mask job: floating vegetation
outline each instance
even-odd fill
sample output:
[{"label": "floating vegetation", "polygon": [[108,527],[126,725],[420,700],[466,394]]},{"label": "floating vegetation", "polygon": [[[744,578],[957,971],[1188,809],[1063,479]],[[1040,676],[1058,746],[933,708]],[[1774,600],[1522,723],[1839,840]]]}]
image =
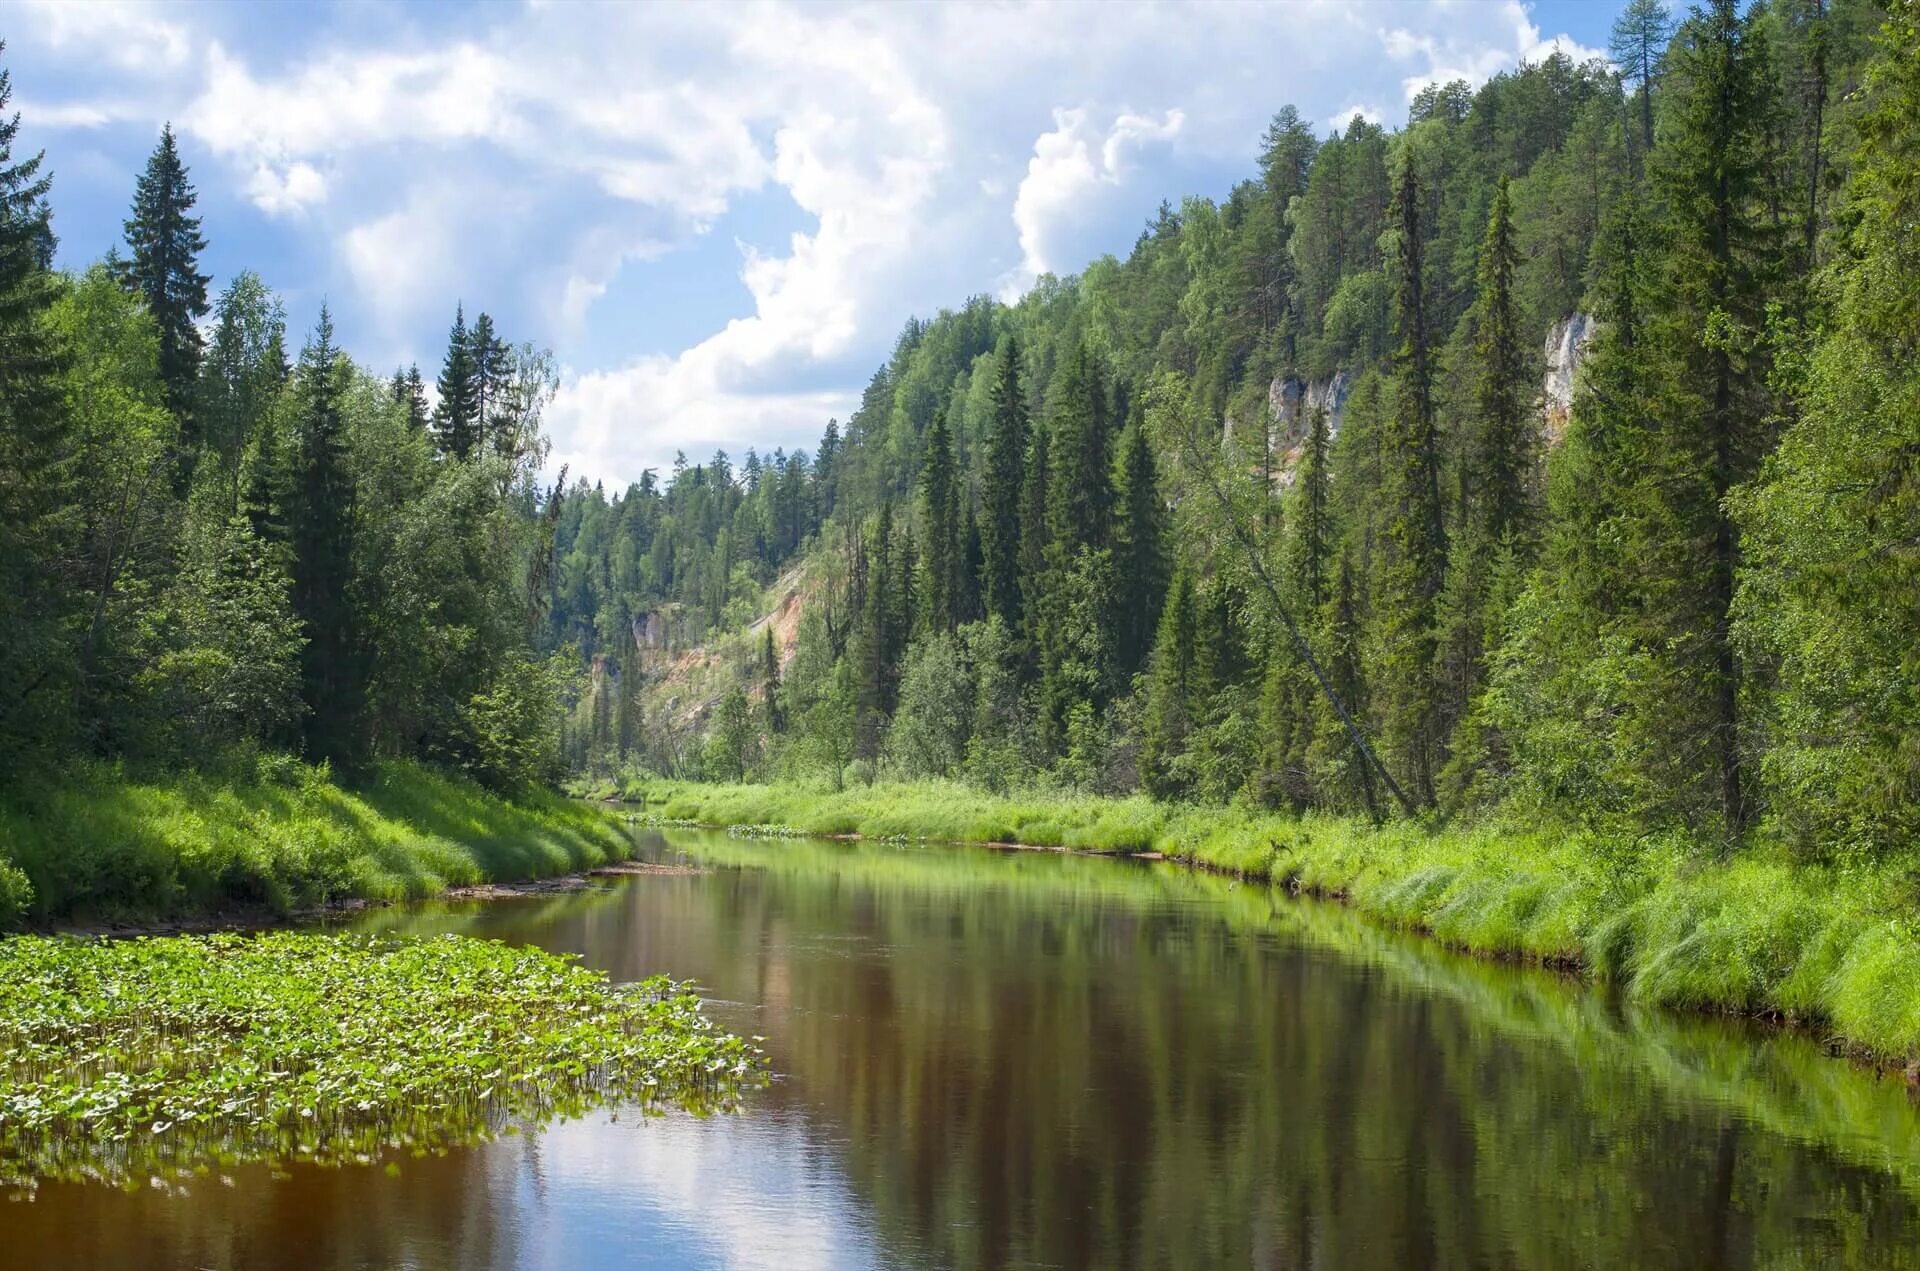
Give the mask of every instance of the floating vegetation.
[{"label": "floating vegetation", "polygon": [[754,824],[734,824],[727,827],[728,835],[735,838],[750,839],[793,839],[810,837],[809,831],[789,825],[775,824],[758,825]]},{"label": "floating vegetation", "polygon": [[691,991],[662,977],[619,986],[567,957],[463,936],[410,939],[284,931],[255,935],[96,940],[23,937],[0,941],[0,1185],[30,1195],[38,1179],[88,1179],[133,1186],[254,1162],[367,1163],[395,1149],[424,1155],[613,1102],[705,1113],[734,1109],[743,1089],[764,1084],[764,1058],[749,1042],[715,1030]]},{"label": "floating vegetation", "polygon": [[705,828],[703,823],[692,819],[668,817],[656,814],[644,813],[628,813],[625,818],[628,824],[645,828],[666,829],[670,828],[687,829]]}]

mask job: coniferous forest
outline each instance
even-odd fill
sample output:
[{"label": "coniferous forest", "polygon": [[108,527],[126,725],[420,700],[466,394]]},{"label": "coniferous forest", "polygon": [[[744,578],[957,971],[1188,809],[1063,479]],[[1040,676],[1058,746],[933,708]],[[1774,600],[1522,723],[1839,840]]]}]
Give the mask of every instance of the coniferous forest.
[{"label": "coniferous forest", "polygon": [[[1629,836],[1672,832],[1722,847],[1764,834],[1814,854],[1904,851],[1917,829],[1914,499],[1920,72],[1912,8],[1810,0],[1705,4],[1684,15],[1638,0],[1616,22],[1611,65],[1550,57],[1471,89],[1461,82],[1425,89],[1397,132],[1358,119],[1325,138],[1285,107],[1263,137],[1256,170],[1224,199],[1163,203],[1128,254],[1040,284],[1012,306],[982,298],[906,328],[848,420],[829,422],[815,454],[718,455],[615,494],[578,481],[558,500],[547,643],[581,648],[591,667],[565,737],[570,767],[729,779],[960,778],[993,790],[1050,782],[1083,791],[1391,816],[1525,806]],[[724,647],[724,676],[689,677],[685,650],[710,634],[745,628]],[[760,620],[794,595],[798,622]]]},{"label": "coniferous forest", "polygon": [[1251,175],[1224,198],[1162,203],[1130,250],[1004,304],[984,297],[906,326],[848,419],[827,421],[817,449],[684,461],[613,494],[582,477],[546,485],[541,411],[558,384],[553,358],[456,304],[442,366],[367,369],[336,345],[328,317],[290,333],[271,288],[250,272],[211,293],[193,182],[168,131],[133,184],[123,246],[85,271],[54,272],[57,191],[8,114],[1,136],[0,481],[4,481],[0,752],[14,774],[85,760],[191,769],[232,753],[291,753],[347,776],[394,757],[446,765],[507,791],[579,774],[860,782],[901,776],[1388,817],[1526,807],[1626,836],[1672,833],[1725,848],[1760,835],[1815,855],[1908,849],[1920,817],[1915,527],[1920,69],[1913,8],[1852,0],[1715,1],[1678,16],[1656,0],[1633,0],[1616,23],[1610,63],[1551,56],[1485,82],[1428,87],[1398,130],[1355,119],[1323,137],[1290,106],[1272,116]]}]

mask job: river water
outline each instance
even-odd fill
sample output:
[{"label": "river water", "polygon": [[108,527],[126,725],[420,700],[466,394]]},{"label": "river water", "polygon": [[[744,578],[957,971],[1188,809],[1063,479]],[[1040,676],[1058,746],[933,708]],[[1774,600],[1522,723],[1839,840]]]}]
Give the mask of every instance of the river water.
[{"label": "river water", "polygon": [[615,1109],[442,1157],[346,1168],[243,1169],[174,1189],[47,1184],[35,1201],[0,1208],[0,1266],[313,1268],[886,1267],[1920,1267],[1920,1118],[1902,1083],[1829,1059],[1809,1040],[1635,1009],[1546,971],[1483,964],[1386,932],[1339,908],[1165,865],[1030,852],[809,841],[755,842],[677,831],[643,836],[642,855],[705,871],[613,879],[586,892],[378,911],[357,926],[416,932],[456,931],[572,953],[621,980],[662,972],[699,982],[723,1026],[764,1037],[775,1079],[737,1114],[704,1120]]}]

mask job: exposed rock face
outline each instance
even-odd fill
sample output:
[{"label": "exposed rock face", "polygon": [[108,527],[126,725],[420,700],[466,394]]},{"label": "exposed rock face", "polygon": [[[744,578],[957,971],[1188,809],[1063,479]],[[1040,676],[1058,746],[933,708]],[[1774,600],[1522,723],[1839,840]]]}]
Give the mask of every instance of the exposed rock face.
[{"label": "exposed rock face", "polygon": [[1275,481],[1282,489],[1290,486],[1309,434],[1314,411],[1326,410],[1329,438],[1337,436],[1353,381],[1346,371],[1340,370],[1327,380],[1310,382],[1292,376],[1275,379],[1270,385],[1267,407],[1274,422]]},{"label": "exposed rock face", "polygon": [[1589,315],[1577,312],[1551,327],[1543,348],[1545,367],[1542,389],[1543,432],[1550,447],[1558,443],[1564,435],[1573,399],[1577,372],[1596,330],[1596,321]]}]

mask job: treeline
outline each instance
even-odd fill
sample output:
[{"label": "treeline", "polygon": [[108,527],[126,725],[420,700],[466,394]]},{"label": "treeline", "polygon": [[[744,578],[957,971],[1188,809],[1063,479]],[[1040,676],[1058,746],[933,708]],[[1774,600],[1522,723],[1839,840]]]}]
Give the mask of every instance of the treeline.
[{"label": "treeline", "polygon": [[347,773],[384,756],[417,756],[455,766],[503,788],[553,778],[577,659],[536,654],[548,593],[554,501],[536,483],[547,454],[539,417],[557,382],[549,355],[500,338],[490,318],[457,316],[434,409],[417,368],[380,376],[358,366],[337,346],[326,309],[291,357],[282,305],[256,275],[242,272],[214,299],[198,262],[206,246],[190,176],[167,129],[137,183],[121,251],[77,274],[54,271],[50,179],[39,156],[15,156],[20,116],[5,114],[11,84],[0,74],[0,773],[21,782],[83,755],[150,765],[201,765],[289,750]]},{"label": "treeline", "polygon": [[[1047,279],[1011,308],[982,299],[907,329],[840,436],[827,480],[812,483],[809,599],[791,660],[759,637],[693,747],[634,726],[644,668],[598,676],[575,721],[574,760],[725,776],[954,775],[995,787],[1032,781],[1299,808],[1460,812],[1513,802],[1635,833],[1681,831],[1722,842],[1763,826],[1808,849],[1903,847],[1920,820],[1920,670],[1920,502],[1912,457],[1919,445],[1920,45],[1912,3],[1715,0],[1677,20],[1655,0],[1632,0],[1616,27],[1612,64],[1576,65],[1560,54],[1487,82],[1426,89],[1397,133],[1358,121],[1323,141],[1289,108],[1274,118],[1254,177],[1223,201],[1164,206],[1125,260],[1101,259],[1077,279]],[[736,519],[766,496],[733,490],[725,560],[744,584],[723,593],[708,574],[707,621],[785,562],[784,545],[750,554]],[[1543,344],[1570,319],[1594,327],[1567,416],[1543,411]]]}]

